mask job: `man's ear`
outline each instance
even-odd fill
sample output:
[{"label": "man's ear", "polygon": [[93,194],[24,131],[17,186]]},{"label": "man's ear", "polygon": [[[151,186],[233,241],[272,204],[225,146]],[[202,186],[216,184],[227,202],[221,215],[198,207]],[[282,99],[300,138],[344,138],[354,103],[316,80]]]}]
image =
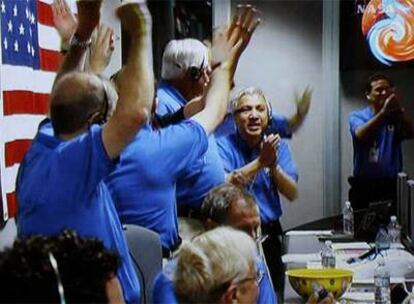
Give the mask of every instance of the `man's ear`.
[{"label": "man's ear", "polygon": [[225,304],[237,304],[238,302],[237,294],[238,290],[238,289],[237,285],[235,285],[231,284],[226,291],[223,296],[223,299]]},{"label": "man's ear", "polygon": [[103,116],[102,118],[102,113],[101,113],[98,111],[97,111],[90,115],[90,117],[88,119],[88,123],[89,125],[96,124],[102,124],[104,120]]}]

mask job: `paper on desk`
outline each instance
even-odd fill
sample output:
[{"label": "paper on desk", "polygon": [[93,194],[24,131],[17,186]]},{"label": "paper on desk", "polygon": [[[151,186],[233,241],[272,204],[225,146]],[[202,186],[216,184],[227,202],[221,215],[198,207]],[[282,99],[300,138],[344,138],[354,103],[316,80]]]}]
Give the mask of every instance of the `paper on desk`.
[{"label": "paper on desk", "polygon": [[[414,269],[414,256],[408,252],[403,250],[394,249],[390,249],[382,252],[381,254],[384,259],[388,269],[390,270],[391,282],[396,283],[401,281],[401,278],[404,278],[406,274],[411,273]],[[337,268],[343,268],[348,269],[354,271],[353,280],[354,283],[369,284],[373,282],[374,271],[378,263],[379,255],[374,260],[366,259],[362,261],[350,264],[345,261],[341,259],[337,259],[336,264]]]},{"label": "paper on desk", "polygon": [[341,299],[350,300],[354,302],[371,302],[371,303],[376,300],[375,299],[374,292],[346,292],[341,298]]},{"label": "paper on desk", "polygon": [[282,256],[282,261],[285,263],[306,263],[310,261],[316,261],[321,260],[321,257],[319,253],[310,253],[308,254],[286,254]]},{"label": "paper on desk", "polygon": [[[356,276],[354,276],[352,282],[354,284],[363,284],[370,285],[374,284],[374,279],[373,277],[367,278],[363,278]],[[390,283],[393,284],[399,284],[405,282],[405,277],[397,277],[391,276],[390,279]]]},{"label": "paper on desk", "polygon": [[356,249],[367,250],[371,249],[370,245],[368,243],[364,242],[342,242],[344,243],[338,242],[334,242],[336,243],[332,243],[332,248],[335,250],[339,250]]},{"label": "paper on desk", "polygon": [[317,235],[333,235],[333,230],[291,230],[286,233],[287,236],[296,236]]}]

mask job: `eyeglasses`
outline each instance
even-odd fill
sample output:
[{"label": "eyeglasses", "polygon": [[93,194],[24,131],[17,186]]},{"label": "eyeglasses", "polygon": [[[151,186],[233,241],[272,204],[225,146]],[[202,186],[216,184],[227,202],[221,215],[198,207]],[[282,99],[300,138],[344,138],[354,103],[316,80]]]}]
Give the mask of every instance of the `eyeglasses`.
[{"label": "eyeglasses", "polygon": [[255,280],[258,285],[259,285],[263,278],[265,274],[263,270],[262,272],[260,269],[257,269],[255,276],[247,277],[243,279],[239,280],[235,282],[233,282],[233,284],[238,285],[245,283],[245,282]]},{"label": "eyeglasses", "polygon": [[254,242],[258,245],[262,244],[268,237],[268,235],[266,234],[264,235],[262,234],[260,226],[258,226],[255,231],[255,236],[253,238]]}]

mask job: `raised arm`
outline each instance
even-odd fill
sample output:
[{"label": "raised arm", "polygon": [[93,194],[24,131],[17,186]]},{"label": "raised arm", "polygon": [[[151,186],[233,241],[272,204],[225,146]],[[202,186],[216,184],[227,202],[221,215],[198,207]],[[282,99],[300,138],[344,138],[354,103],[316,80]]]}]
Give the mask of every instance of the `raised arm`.
[{"label": "raised arm", "polygon": [[313,90],[308,87],[306,87],[304,91],[300,97],[295,91],[295,96],[296,110],[295,114],[288,118],[288,124],[291,131],[293,133],[299,129],[303,122],[306,117],[306,116],[309,111],[311,102],[312,95],[312,91]]},{"label": "raised arm", "polygon": [[118,75],[116,80],[119,94],[119,99],[115,112],[103,130],[103,139],[105,147],[109,156],[113,158],[118,157],[123,148],[132,140],[138,131],[147,120],[149,116],[150,110],[154,95],[154,87],[153,74],[149,61],[149,54],[151,50],[151,19],[148,9],[145,4],[133,3],[129,2],[120,6],[117,11],[119,17],[123,26],[130,36],[130,43],[127,60],[126,64]]},{"label": "raised arm", "polygon": [[51,6],[52,10],[52,14],[53,22],[55,28],[58,32],[60,36],[61,40],[61,51],[64,52],[68,51],[69,46],[69,42],[76,30],[78,23],[76,18],[65,0],[54,0]]},{"label": "raised arm", "polygon": [[192,118],[203,126],[207,133],[212,133],[223,119],[226,113],[227,105],[231,84],[233,80],[233,76],[239,59],[244,49],[247,45],[253,33],[260,21],[255,10],[250,5],[242,9],[240,14],[234,18],[232,23],[226,30],[215,33],[213,41],[213,47],[212,51],[213,61],[213,68],[215,68],[212,74],[212,78],[207,91],[204,109]]},{"label": "raised arm", "polygon": [[101,74],[108,65],[114,49],[113,38],[113,29],[102,24],[100,24],[96,29],[94,33],[90,48],[89,57],[85,64],[85,70],[97,74]]},{"label": "raised arm", "polygon": [[56,77],[55,82],[62,76],[67,73],[74,70],[79,69],[80,65],[85,54],[88,49],[90,43],[90,39],[93,31],[98,24],[100,19],[100,14],[101,0],[81,0],[77,2],[78,12],[78,24],[74,36],[76,39],[76,43],[72,43],[60,67]]}]

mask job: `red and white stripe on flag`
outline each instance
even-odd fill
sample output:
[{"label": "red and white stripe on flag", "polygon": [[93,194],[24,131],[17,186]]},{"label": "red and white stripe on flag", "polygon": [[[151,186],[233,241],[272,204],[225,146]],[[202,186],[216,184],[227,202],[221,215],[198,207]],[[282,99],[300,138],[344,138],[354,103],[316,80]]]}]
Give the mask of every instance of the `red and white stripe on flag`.
[{"label": "red and white stripe on flag", "polygon": [[16,216],[17,206],[15,191],[15,181],[19,166],[36,133],[39,122],[43,120],[48,110],[49,95],[61,57],[60,52],[60,38],[53,26],[51,5],[54,0],[0,0],[2,34],[1,39],[2,61],[0,73],[1,79],[0,132],[1,179],[3,219]]}]

